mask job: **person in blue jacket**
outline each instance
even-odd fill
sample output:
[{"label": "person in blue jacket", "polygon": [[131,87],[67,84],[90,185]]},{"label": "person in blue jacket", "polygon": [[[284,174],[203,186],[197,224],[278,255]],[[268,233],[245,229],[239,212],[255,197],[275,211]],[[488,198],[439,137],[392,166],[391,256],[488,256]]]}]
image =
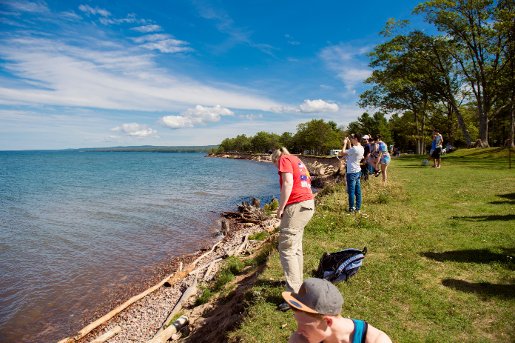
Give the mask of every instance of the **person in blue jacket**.
[{"label": "person in blue jacket", "polygon": [[285,300],[293,310],[298,329],[289,338],[288,343],[319,343],[323,342],[328,343],[393,343],[387,334],[364,321],[360,320],[345,318],[341,316],[343,302],[343,298],[337,287],[327,280],[315,278],[309,278],[303,282],[298,293],[287,292],[283,292],[282,295]]}]

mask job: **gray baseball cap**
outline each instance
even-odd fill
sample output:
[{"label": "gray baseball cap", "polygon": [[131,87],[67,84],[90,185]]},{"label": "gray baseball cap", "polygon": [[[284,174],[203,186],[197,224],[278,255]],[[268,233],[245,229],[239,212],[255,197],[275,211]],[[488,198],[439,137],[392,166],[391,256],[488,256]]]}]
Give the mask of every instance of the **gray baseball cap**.
[{"label": "gray baseball cap", "polygon": [[298,293],[288,292],[283,292],[282,295],[285,300],[291,307],[305,312],[326,315],[337,315],[341,313],[343,304],[343,298],[337,287],[330,282],[326,280],[315,278],[309,278],[304,281],[300,288]]}]

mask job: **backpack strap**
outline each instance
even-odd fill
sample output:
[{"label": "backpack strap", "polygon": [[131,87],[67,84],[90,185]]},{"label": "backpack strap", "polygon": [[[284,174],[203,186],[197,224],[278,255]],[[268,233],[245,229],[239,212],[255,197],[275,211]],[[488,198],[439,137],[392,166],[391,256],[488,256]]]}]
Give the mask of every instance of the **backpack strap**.
[{"label": "backpack strap", "polygon": [[351,343],[365,343],[366,341],[366,336],[368,328],[368,323],[365,321],[352,319],[352,320],[354,324],[354,331],[351,337]]},{"label": "backpack strap", "polygon": [[339,266],[335,272],[335,274],[339,275],[347,266],[351,264],[364,258],[364,254],[360,253],[349,258],[343,263]]}]

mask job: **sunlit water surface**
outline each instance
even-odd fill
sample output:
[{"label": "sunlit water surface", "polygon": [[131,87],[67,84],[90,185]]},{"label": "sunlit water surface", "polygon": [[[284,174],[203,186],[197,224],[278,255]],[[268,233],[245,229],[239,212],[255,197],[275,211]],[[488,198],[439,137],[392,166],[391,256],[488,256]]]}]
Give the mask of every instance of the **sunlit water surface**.
[{"label": "sunlit water surface", "polygon": [[194,252],[213,240],[220,211],[234,209],[239,202],[253,196],[267,200],[278,193],[277,171],[271,164],[240,160],[207,158],[198,153],[137,153],[59,151],[0,152],[0,342],[41,342],[54,341],[73,333],[94,315],[93,311],[131,290],[132,285],[144,282],[158,266],[175,257]]}]

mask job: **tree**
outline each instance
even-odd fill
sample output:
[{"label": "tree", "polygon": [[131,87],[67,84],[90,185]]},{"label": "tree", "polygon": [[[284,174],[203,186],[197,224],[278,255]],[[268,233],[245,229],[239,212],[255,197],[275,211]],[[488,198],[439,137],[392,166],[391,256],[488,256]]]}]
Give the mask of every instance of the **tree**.
[{"label": "tree", "polygon": [[276,134],[260,131],[254,136],[250,139],[253,152],[266,153],[280,145],[280,136]]},{"label": "tree", "polygon": [[297,126],[297,131],[293,139],[295,147],[301,151],[308,150],[313,154],[327,154],[330,149],[341,148],[343,133],[337,128],[337,124],[330,121],[326,123],[323,119],[314,119],[306,123],[302,123]]},{"label": "tree", "polygon": [[[436,26],[438,30],[446,34],[448,49],[460,70],[474,96],[477,108],[479,125],[479,133],[482,146],[488,146],[489,119],[495,116],[494,109],[498,112],[509,106],[509,102],[502,106],[494,107],[501,96],[498,85],[504,70],[508,68],[509,62],[504,53],[508,50],[510,37],[507,32],[499,27],[499,20],[510,20],[513,26],[513,4],[508,1],[480,0],[431,0],[416,6],[415,12],[425,14],[426,20]],[[506,15],[501,11],[506,11],[512,15]]]},{"label": "tree", "polygon": [[365,112],[359,117],[357,121],[349,123],[348,130],[349,133],[360,133],[361,135],[370,134],[374,136],[381,135],[384,141],[388,143],[392,143],[392,140],[390,127],[384,113],[377,112],[372,116]]},{"label": "tree", "polygon": [[284,132],[280,137],[279,141],[280,145],[286,147],[288,150],[293,151],[294,145],[293,137],[292,133],[288,132]]},{"label": "tree", "polygon": [[[421,72],[428,69],[427,62],[414,56],[413,41],[419,37],[411,35],[399,35],[384,43],[377,45],[370,55],[371,59],[370,66],[375,69],[372,74],[365,82],[373,84],[372,88],[361,94],[359,103],[361,107],[376,107],[387,113],[406,112],[413,114],[417,154],[423,153],[425,149],[425,126],[427,115],[431,100],[431,95],[423,81]],[[390,30],[384,30],[389,34]],[[392,24],[388,23],[387,28]]]}]

